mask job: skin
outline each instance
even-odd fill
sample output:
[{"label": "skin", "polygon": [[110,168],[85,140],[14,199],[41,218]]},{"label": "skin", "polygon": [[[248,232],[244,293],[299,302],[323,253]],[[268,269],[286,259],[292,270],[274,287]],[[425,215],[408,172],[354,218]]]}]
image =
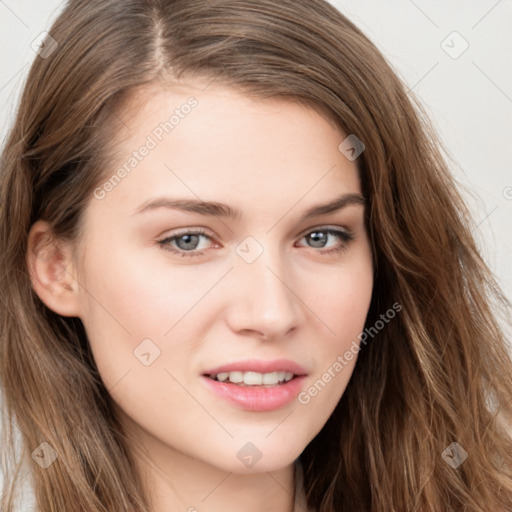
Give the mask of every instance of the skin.
[{"label": "skin", "polygon": [[[119,115],[126,125],[117,141],[117,156],[106,174],[107,180],[144,143],[148,135],[193,95],[199,103],[103,200],[93,197],[84,213],[81,238],[73,243],[59,240],[47,247],[43,241],[53,234],[46,223],[38,220],[30,232],[27,258],[35,291],[47,306],[63,316],[78,316],[85,326],[97,366],[130,438],[135,460],[147,477],[155,512],[182,510],[234,511],[242,508],[247,512],[293,510],[293,462],[324,425],[343,394],[356,362],[357,356],[305,405],[295,401],[272,412],[250,412],[230,404],[206,388],[200,377],[206,369],[243,359],[290,359],[302,365],[309,374],[302,389],[308,389],[348,349],[364,327],[373,288],[371,248],[364,224],[364,205],[353,204],[335,212],[301,221],[309,207],[330,202],[344,193],[362,194],[356,166],[337,149],[345,137],[328,119],[313,109],[282,98],[256,101],[233,90],[215,85],[207,88],[197,82],[178,88],[148,88],[134,97]],[[163,207],[133,214],[147,200],[161,196],[217,201],[241,210],[241,217],[236,219],[185,212]],[[157,243],[184,229],[204,228],[209,236],[167,243],[177,250],[203,251],[203,255],[182,258]],[[133,352],[147,338],[161,351],[149,366],[143,365]],[[264,251],[250,264],[235,250],[250,235]],[[261,459],[248,469],[236,455],[250,441],[261,451]],[[325,227],[351,231],[354,239],[348,243],[338,236],[325,234]],[[344,250],[327,254],[321,252],[343,246]],[[320,231],[320,241],[306,235]]]}]

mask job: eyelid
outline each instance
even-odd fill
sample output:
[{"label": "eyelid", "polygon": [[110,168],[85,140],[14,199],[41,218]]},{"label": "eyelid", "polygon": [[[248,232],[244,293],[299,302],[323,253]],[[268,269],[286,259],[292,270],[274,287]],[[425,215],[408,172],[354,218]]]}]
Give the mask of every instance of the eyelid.
[{"label": "eyelid", "polygon": [[212,231],[207,228],[201,227],[186,227],[182,228],[178,228],[174,230],[166,231],[160,236],[167,238],[177,237],[186,234],[195,233],[199,233],[204,234],[212,238],[216,238]]},{"label": "eyelid", "polygon": [[340,231],[351,235],[352,231],[346,227],[337,225],[331,225],[325,224],[327,225],[320,225],[308,228],[299,234],[299,238],[301,238],[313,232],[318,231],[331,231],[329,230],[340,232]]}]

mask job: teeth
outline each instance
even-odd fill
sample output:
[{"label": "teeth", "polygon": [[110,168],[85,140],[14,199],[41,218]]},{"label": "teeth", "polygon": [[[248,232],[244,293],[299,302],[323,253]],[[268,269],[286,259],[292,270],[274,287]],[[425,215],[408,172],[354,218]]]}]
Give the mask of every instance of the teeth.
[{"label": "teeth", "polygon": [[229,373],[226,372],[224,373],[225,372],[217,374],[217,380],[223,382],[227,380],[229,376]]},{"label": "teeth", "polygon": [[233,383],[242,383],[243,381],[243,372],[238,371],[234,371],[226,374],[230,381]]},{"label": "teeth", "polygon": [[261,376],[262,384],[267,385],[274,385],[278,383],[279,381],[278,377],[277,372],[275,372],[271,373],[261,374]]},{"label": "teeth", "polygon": [[[245,372],[243,376],[243,380],[244,384],[251,385],[262,385],[263,383],[263,374],[258,373],[254,372]],[[277,384],[277,378],[275,383]]]},{"label": "teeth", "polygon": [[250,386],[269,385],[276,385],[279,383],[290,381],[294,375],[292,372],[287,372],[281,371],[268,373],[248,372],[232,371],[234,372],[223,372],[216,375],[212,375],[212,377],[221,382],[229,382],[238,384],[242,384]]}]

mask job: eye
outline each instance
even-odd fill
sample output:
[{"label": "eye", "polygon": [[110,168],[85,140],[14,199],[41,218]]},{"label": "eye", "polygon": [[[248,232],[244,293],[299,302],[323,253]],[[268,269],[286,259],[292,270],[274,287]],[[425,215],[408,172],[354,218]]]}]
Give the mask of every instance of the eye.
[{"label": "eye", "polygon": [[186,231],[174,235],[158,242],[159,245],[164,249],[184,257],[200,256],[205,253],[198,248],[201,238],[211,240],[213,239],[203,230],[199,229],[192,231]]},{"label": "eye", "polygon": [[310,247],[317,249],[323,249],[328,245],[329,239],[338,239],[339,243],[330,249],[317,251],[323,254],[334,253],[342,251],[346,249],[351,241],[353,241],[354,237],[352,233],[345,230],[329,228],[318,228],[301,237],[311,243]]}]

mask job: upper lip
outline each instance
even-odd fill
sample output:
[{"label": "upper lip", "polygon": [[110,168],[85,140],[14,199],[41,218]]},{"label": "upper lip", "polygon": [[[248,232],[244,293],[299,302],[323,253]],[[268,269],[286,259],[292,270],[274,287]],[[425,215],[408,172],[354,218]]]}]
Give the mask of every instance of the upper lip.
[{"label": "upper lip", "polygon": [[293,361],[285,359],[265,360],[251,359],[234,362],[213,368],[206,371],[203,375],[216,375],[220,373],[237,371],[246,372],[270,373],[280,371],[290,372],[296,375],[306,375],[307,373],[305,369],[300,365]]}]

